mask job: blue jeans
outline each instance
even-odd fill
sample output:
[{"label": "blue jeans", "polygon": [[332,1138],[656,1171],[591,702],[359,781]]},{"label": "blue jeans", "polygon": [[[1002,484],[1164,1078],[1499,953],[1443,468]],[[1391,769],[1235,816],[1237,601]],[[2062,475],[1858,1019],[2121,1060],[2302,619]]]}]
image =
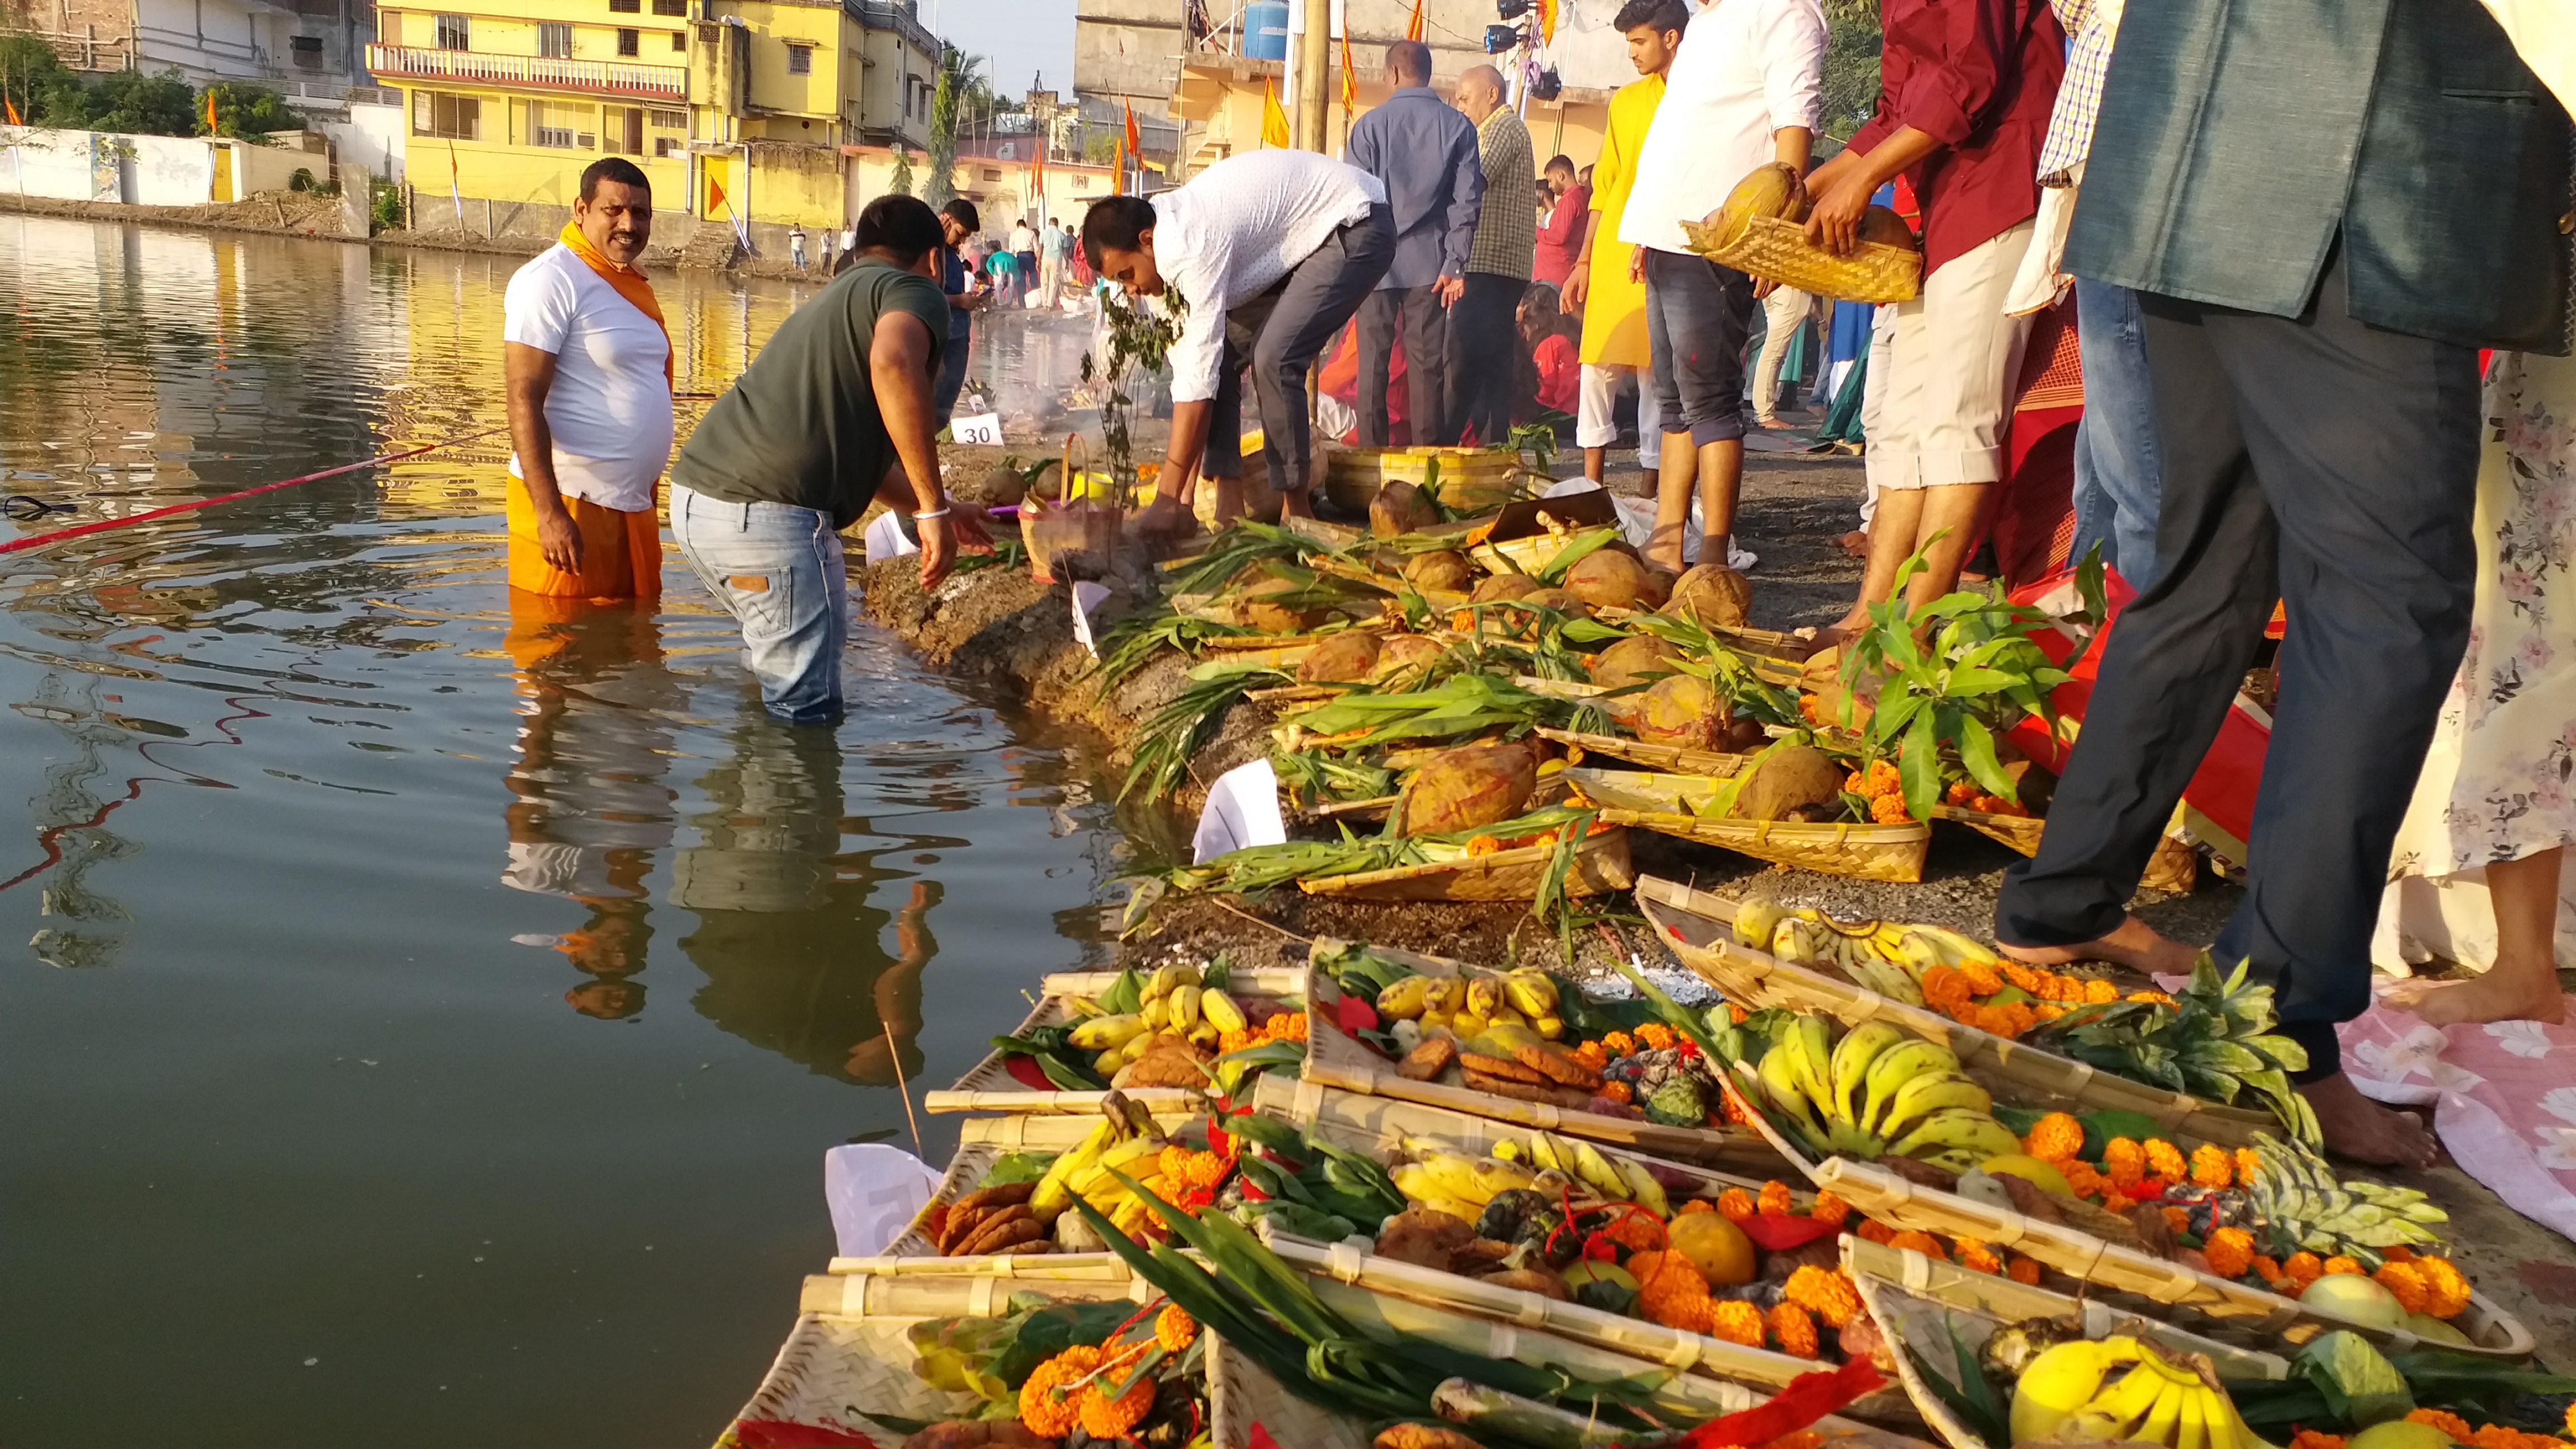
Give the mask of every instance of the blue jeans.
[{"label": "blue jeans", "polygon": [[941,371],[934,388],[933,418],[942,427],[948,422],[966,378],[971,354],[972,330],[952,330],[942,350]]},{"label": "blue jeans", "polygon": [[1646,311],[1652,375],[1665,434],[1688,431],[1695,447],[1745,436],[1746,345],[1755,304],[1750,276],[1699,257],[1649,248],[1645,257]]},{"label": "blue jeans", "polygon": [[2161,469],[2142,318],[2136,294],[2128,288],[2079,277],[2075,282],[2085,406],[2074,445],[2075,523],[2071,558],[2078,560],[2099,540],[2105,560],[2142,593],[2158,575],[2155,540],[2161,487]]},{"label": "blue jeans", "polygon": [[848,595],[842,543],[828,514],[779,502],[739,503],[714,499],[675,484],[670,488],[670,520],[675,541],[702,583],[737,619],[744,634],[747,664],[758,682],[768,712],[791,723],[838,723],[843,716],[841,658],[847,638]]}]

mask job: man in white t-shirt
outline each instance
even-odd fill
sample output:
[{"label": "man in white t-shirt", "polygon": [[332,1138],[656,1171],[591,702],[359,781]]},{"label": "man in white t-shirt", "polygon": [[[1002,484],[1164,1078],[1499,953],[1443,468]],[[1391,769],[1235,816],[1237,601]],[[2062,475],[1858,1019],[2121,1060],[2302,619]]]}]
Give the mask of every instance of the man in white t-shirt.
[{"label": "man in white t-shirt", "polygon": [[1745,349],[1756,288],[1752,278],[1689,252],[1680,224],[1716,210],[1744,177],[1762,165],[1782,162],[1804,177],[1821,108],[1821,71],[1828,30],[1817,0],[1720,0],[1692,18],[1671,66],[1622,211],[1619,239],[1636,248],[1634,264],[1645,283],[1649,351],[1663,431],[1656,524],[1644,553],[1648,563],[1679,571],[1695,485],[1703,508],[1703,562],[1737,562],[1729,544],[1743,467]]},{"label": "man in white t-shirt", "polygon": [[673,435],[670,343],[651,286],[633,266],[650,239],[652,203],[648,180],[632,162],[612,156],[584,170],[574,211],[556,245],[518,269],[505,290],[504,383],[513,448],[507,506],[511,586],[557,598],[648,599],[658,596],[661,560],[654,488],[669,458]]}]

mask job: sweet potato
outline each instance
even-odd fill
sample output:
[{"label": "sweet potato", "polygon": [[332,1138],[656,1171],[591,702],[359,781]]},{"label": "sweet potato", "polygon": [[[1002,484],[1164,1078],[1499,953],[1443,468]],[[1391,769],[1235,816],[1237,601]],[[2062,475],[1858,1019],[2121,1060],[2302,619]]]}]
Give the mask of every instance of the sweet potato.
[{"label": "sweet potato", "polygon": [[959,1198],[952,1207],[952,1211],[967,1211],[1024,1204],[1032,1197],[1036,1183],[1025,1181],[983,1188]]},{"label": "sweet potato", "polygon": [[1588,1094],[1571,1089],[1489,1075],[1472,1069],[1465,1071],[1465,1085],[1471,1088],[1518,1100],[1542,1102],[1570,1109],[1583,1109],[1590,1100]]},{"label": "sweet potato", "polygon": [[1519,1064],[1560,1085],[1580,1089],[1587,1094],[1600,1088],[1603,1080],[1600,1074],[1576,1060],[1561,1048],[1547,1043],[1530,1043],[1516,1049],[1514,1055]]},{"label": "sweet potato", "polygon": [[1530,1084],[1542,1084],[1548,1080],[1540,1072],[1510,1059],[1487,1056],[1471,1051],[1461,1050],[1458,1059],[1462,1067],[1473,1076],[1477,1074]]},{"label": "sweet potato", "polygon": [[1428,1081],[1437,1077],[1457,1059],[1457,1046],[1453,1039],[1446,1037],[1428,1037],[1405,1056],[1396,1069],[1400,1078],[1413,1081]]}]

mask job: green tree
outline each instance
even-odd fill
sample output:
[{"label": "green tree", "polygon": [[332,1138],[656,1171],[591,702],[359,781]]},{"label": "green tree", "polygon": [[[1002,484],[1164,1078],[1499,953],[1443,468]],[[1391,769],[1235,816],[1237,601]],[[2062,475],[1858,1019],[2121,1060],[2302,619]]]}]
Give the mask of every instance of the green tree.
[{"label": "green tree", "polygon": [[[214,96],[218,135],[238,139],[257,140],[272,132],[303,130],[307,120],[286,106],[280,93],[263,86],[234,81],[212,82],[208,88]],[[202,130],[201,114],[196,129]]]},{"label": "green tree", "polygon": [[84,127],[89,116],[88,95],[77,74],[65,67],[48,44],[32,35],[0,36],[0,87],[28,126]]},{"label": "green tree", "polygon": [[1881,87],[1879,63],[1882,37],[1877,0],[1823,0],[1829,27],[1829,42],[1822,73],[1823,134],[1837,141],[1846,140],[1865,123],[1875,108]]},{"label": "green tree", "polygon": [[940,207],[955,196],[953,181],[957,140],[961,125],[974,116],[979,95],[985,115],[989,115],[990,91],[980,74],[982,61],[942,41],[939,79],[935,94],[928,151],[928,176],[921,195],[932,207]]},{"label": "green tree", "polygon": [[888,193],[894,195],[911,195],[914,178],[909,149],[898,142],[894,149],[894,164],[888,183]]},{"label": "green tree", "polygon": [[155,77],[136,72],[122,72],[105,75],[87,87],[88,106],[85,128],[100,131],[172,136],[199,135],[202,131],[198,94],[174,67]]}]

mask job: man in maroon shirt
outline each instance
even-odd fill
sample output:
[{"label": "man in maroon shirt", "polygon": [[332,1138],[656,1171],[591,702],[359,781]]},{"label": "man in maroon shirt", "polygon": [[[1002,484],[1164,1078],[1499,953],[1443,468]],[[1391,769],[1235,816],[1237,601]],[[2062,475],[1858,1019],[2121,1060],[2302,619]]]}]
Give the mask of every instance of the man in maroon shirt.
[{"label": "man in maroon shirt", "polygon": [[2004,316],[2003,303],[2030,237],[2038,199],[2036,164],[2063,71],[2065,37],[2046,0],[1883,0],[1882,94],[1873,116],[1840,154],[1811,174],[1809,237],[1830,251],[1848,255],[1872,193],[1892,176],[1907,175],[1924,211],[1925,284],[1918,299],[1898,305],[1891,372],[1871,385],[1887,389],[1865,455],[1878,500],[1860,603],[1822,641],[1832,643],[1866,622],[1865,605],[1889,598],[1902,561],[1921,548],[1928,566],[1910,585],[1908,601],[1917,606],[1952,590],[2003,467],[2001,436],[2029,319]]},{"label": "man in maroon shirt", "polygon": [[1553,209],[1538,230],[1533,281],[1561,288],[1573,269],[1584,240],[1586,216],[1589,208],[1589,190],[1578,182],[1573,161],[1561,153],[1549,159],[1544,169],[1544,181],[1554,197]]}]

